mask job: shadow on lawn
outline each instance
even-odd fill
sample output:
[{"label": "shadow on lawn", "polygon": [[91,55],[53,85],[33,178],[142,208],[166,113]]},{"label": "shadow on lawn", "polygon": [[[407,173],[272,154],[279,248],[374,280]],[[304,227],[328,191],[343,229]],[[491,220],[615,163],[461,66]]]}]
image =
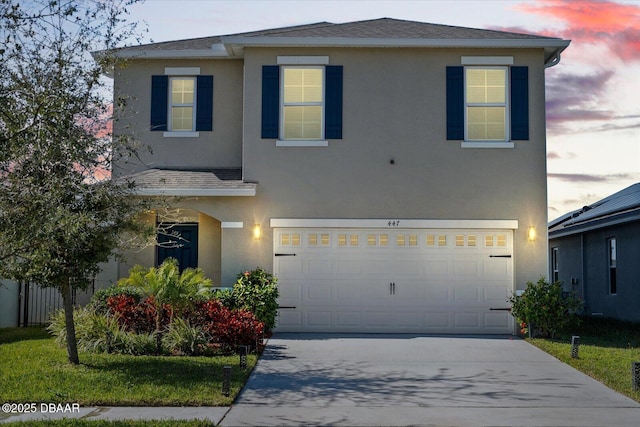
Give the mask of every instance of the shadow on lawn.
[{"label": "shadow on lawn", "polygon": [[47,339],[51,338],[51,336],[43,326],[30,326],[31,327],[0,328],[0,344],[6,344],[23,341]]},{"label": "shadow on lawn", "polygon": [[98,370],[107,374],[120,377],[127,382],[135,384],[171,385],[175,387],[189,387],[196,383],[218,384],[222,382],[222,367],[228,365],[232,366],[231,382],[243,381],[249,371],[243,371],[238,367],[235,358],[227,357],[212,357],[205,360],[201,358],[196,358],[161,356],[132,356],[119,357],[115,355],[99,355],[101,357],[80,363],[90,370]]},{"label": "shadow on lawn", "polygon": [[608,348],[631,349],[640,349],[640,324],[636,323],[622,321],[610,318],[596,317],[583,317],[581,326],[570,332],[559,333],[553,341],[564,343],[571,343],[571,339],[573,335],[580,336],[580,344]]}]

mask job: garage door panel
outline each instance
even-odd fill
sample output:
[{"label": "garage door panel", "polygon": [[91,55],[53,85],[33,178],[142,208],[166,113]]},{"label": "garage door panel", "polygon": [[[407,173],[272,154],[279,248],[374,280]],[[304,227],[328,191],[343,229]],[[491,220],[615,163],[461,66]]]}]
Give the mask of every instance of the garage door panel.
[{"label": "garage door panel", "polygon": [[512,333],[514,320],[507,311],[490,311],[490,308],[508,308],[507,300],[513,290],[513,266],[512,251],[512,232],[508,230],[474,230],[276,229],[274,233],[274,253],[295,255],[274,257],[274,272],[279,279],[280,305],[297,308],[280,310],[278,325],[279,331],[350,332],[481,333]]},{"label": "garage door panel", "polygon": [[454,298],[453,299],[454,303],[466,304],[470,302],[474,303],[482,301],[480,297],[480,289],[474,286],[456,286],[453,291]]},{"label": "garage door panel", "polygon": [[443,329],[450,329],[451,323],[450,317],[450,313],[446,312],[440,312],[432,311],[424,314],[424,325],[427,330],[432,330],[435,328],[442,330]]},{"label": "garage door panel", "polygon": [[279,256],[275,258],[274,264],[274,268],[278,270],[280,275],[284,277],[298,277],[302,275],[303,268],[302,267],[302,259],[300,258],[289,256]]},{"label": "garage door panel", "polygon": [[450,273],[449,269],[450,265],[450,260],[425,260],[424,264],[424,268],[425,272],[429,277],[434,278],[446,278]]},{"label": "garage door panel", "polygon": [[377,258],[378,254],[374,254],[377,256],[364,261],[362,264],[364,269],[368,275],[385,275],[390,272],[392,263],[385,259],[381,259]]},{"label": "garage door panel", "polygon": [[505,286],[493,286],[491,287],[487,287],[483,290],[485,295],[484,300],[488,302],[498,302],[502,303],[506,306],[508,298],[510,294],[509,289]]},{"label": "garage door panel", "polygon": [[340,276],[344,275],[348,275],[359,276],[363,273],[362,262],[363,261],[359,259],[348,258],[336,260],[335,265],[336,263],[335,272]]},{"label": "garage door panel", "polygon": [[461,329],[468,330],[469,328],[478,329],[480,326],[480,317],[479,313],[475,312],[461,312],[457,313],[454,313],[454,327],[457,329]]},{"label": "garage door panel", "polygon": [[483,317],[484,319],[484,327],[489,328],[508,328],[510,319],[511,315],[505,312],[491,312],[487,313],[484,313]]},{"label": "garage door panel", "polygon": [[315,276],[320,275],[326,275],[331,272],[331,260],[328,258],[324,259],[320,258],[306,258],[305,261],[306,268],[305,272],[309,275]]},{"label": "garage door panel", "polygon": [[326,281],[315,281],[311,282],[307,282],[304,286],[304,290],[305,296],[304,301],[313,304],[329,304],[333,302],[333,289],[332,282]]},{"label": "garage door panel", "polygon": [[425,291],[427,300],[433,303],[440,303],[449,302],[451,298],[451,289],[447,287],[443,286],[439,286],[431,285]]},{"label": "garage door panel", "polygon": [[350,311],[346,312],[342,311],[336,312],[336,326],[341,328],[350,327],[360,327],[362,324],[362,312]]},{"label": "garage door panel", "polygon": [[464,257],[468,259],[457,259],[453,261],[453,274],[457,277],[482,277],[482,271],[481,264],[475,259],[469,259],[469,257]]},{"label": "garage door panel", "polygon": [[331,311],[321,310],[308,310],[306,314],[307,314],[307,325],[315,328],[319,327],[324,328],[330,328],[332,325],[331,319],[332,315]]},{"label": "garage door panel", "polygon": [[277,320],[279,328],[286,329],[300,329],[304,327],[302,316],[302,312],[300,311],[288,309],[281,309],[278,316]]}]

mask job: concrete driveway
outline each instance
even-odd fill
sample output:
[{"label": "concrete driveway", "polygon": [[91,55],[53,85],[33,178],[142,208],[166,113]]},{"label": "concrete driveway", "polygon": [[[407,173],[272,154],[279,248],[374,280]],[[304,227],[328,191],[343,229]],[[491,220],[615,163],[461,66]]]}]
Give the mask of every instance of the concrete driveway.
[{"label": "concrete driveway", "polygon": [[523,341],[512,337],[376,335],[278,334],[272,338],[240,397],[222,421],[222,426],[259,425],[353,425],[506,426],[640,426],[640,404],[615,392]]}]

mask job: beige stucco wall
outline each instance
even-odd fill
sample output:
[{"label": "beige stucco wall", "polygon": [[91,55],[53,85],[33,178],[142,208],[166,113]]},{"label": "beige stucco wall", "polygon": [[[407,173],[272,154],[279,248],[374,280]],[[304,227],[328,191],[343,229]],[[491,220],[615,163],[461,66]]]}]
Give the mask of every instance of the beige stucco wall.
[{"label": "beige stucco wall", "polygon": [[[223,167],[242,165],[245,180],[258,182],[256,197],[204,197],[183,199],[178,204],[208,216],[211,220],[201,221],[201,236],[211,224],[210,241],[221,240],[218,249],[211,243],[200,243],[202,266],[209,274],[220,277],[220,286],[230,286],[238,272],[259,266],[273,269],[271,218],[494,219],[514,219],[519,221],[519,229],[515,231],[515,275],[517,289],[547,273],[546,204],[546,154],[544,108],[544,70],[542,50],[400,49],[325,48],[308,49],[298,48],[265,49],[246,48],[244,62],[232,60],[172,61],[150,60],[128,66],[126,85],[119,84],[116,90],[137,93],[137,99],[131,104],[141,124],[136,127],[140,140],[153,146],[154,157],[144,157],[151,166]],[[514,149],[462,149],[459,141],[446,141],[445,66],[461,66],[461,56],[484,56],[514,56],[514,64],[529,66],[530,141],[516,141]],[[276,147],[275,141],[260,139],[262,65],[275,65],[277,55],[328,55],[330,64],[344,66],[343,139],[330,141],[328,147]],[[200,66],[203,74],[214,74],[214,131],[193,139],[162,138],[161,133],[148,131],[150,74],[162,74],[165,66]],[[149,249],[136,256],[140,262],[154,264],[154,251]],[[527,228],[532,225],[539,231],[536,242],[527,242]],[[244,228],[216,228],[220,222],[243,222]],[[262,226],[262,238],[257,241],[251,236],[254,223]],[[212,262],[217,256],[220,260],[219,267]]]},{"label": "beige stucco wall", "polygon": [[[131,134],[141,145],[140,160],[134,158],[126,165],[121,163],[113,172],[119,175],[128,174],[152,167],[199,168],[241,167],[242,79],[242,60],[139,60],[128,61],[125,66],[116,69],[114,83],[115,99],[126,96],[126,108],[120,115],[114,126],[114,134]],[[151,75],[164,75],[165,67],[200,67],[200,75],[214,75],[213,131],[207,132],[201,131],[198,138],[163,137],[163,132],[159,131],[150,132]],[[152,153],[145,147],[152,147]]]},{"label": "beige stucco wall", "polygon": [[[260,139],[260,122],[261,106],[249,96],[245,99],[244,158],[245,179],[259,182],[256,202],[265,216],[271,218],[389,218],[412,219],[517,219],[521,228],[515,232],[516,286],[523,289],[527,280],[535,280],[547,272],[546,213],[546,156],[544,106],[544,69],[542,52],[538,50],[508,50],[500,51],[425,49],[255,49],[245,48],[245,94],[261,93],[261,66],[276,64],[277,55],[328,55],[330,64],[344,66],[343,139],[329,142],[329,147],[276,147],[275,141]],[[445,78],[446,66],[461,66],[461,56],[513,56],[515,65],[529,66],[530,126],[530,141],[516,141],[514,149],[462,149],[459,141],[446,141]],[[532,224],[539,231],[536,243],[527,242],[526,230]]]}]

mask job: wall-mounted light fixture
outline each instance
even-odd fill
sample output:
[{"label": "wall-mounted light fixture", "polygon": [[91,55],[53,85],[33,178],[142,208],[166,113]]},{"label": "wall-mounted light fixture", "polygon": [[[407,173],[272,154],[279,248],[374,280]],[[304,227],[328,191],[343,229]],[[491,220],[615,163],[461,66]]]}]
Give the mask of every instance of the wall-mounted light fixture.
[{"label": "wall-mounted light fixture", "polygon": [[255,240],[260,240],[261,238],[261,228],[260,224],[255,224],[253,230],[253,235]]},{"label": "wall-mounted light fixture", "polygon": [[531,242],[535,242],[536,238],[536,230],[535,226],[529,226],[528,231],[528,241]]}]

